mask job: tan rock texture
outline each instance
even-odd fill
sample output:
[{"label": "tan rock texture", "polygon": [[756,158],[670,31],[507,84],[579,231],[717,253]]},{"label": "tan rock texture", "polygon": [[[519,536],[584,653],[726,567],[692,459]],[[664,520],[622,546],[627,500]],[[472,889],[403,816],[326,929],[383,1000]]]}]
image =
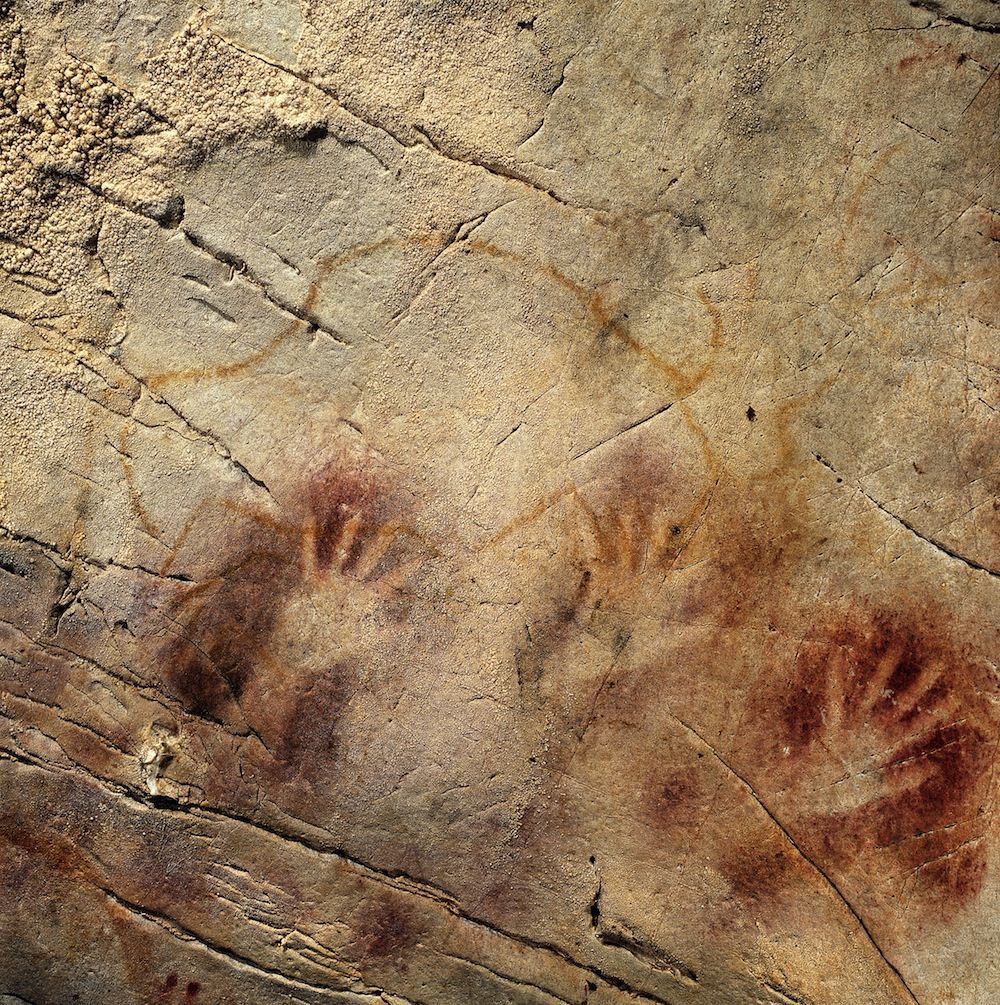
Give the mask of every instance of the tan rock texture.
[{"label": "tan rock texture", "polygon": [[1000,508],[1000,215],[1000,7],[995,0],[693,0],[14,0],[0,3],[0,1004],[37,1005],[990,1005],[1000,1000],[1000,852],[997,811]]}]

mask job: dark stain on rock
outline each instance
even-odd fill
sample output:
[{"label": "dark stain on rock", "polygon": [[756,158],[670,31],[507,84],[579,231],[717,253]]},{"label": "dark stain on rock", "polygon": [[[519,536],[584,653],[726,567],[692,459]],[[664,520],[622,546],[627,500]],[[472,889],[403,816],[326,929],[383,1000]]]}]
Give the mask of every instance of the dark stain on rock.
[{"label": "dark stain on rock", "polygon": [[156,672],[191,714],[257,735],[284,771],[316,756],[331,757],[338,751],[337,722],[360,672],[337,652],[312,654],[326,669],[298,666],[296,651],[274,651],[273,640],[285,607],[299,592],[313,590],[336,576],[348,591],[376,587],[388,596],[398,590],[392,578],[398,569],[429,551],[405,521],[405,511],[399,494],[384,484],[372,466],[335,461],[318,470],[293,497],[287,512],[279,518],[235,510],[232,523],[239,529],[219,547],[222,559],[213,578],[190,588],[172,606],[168,618],[178,628],[159,653]]},{"label": "dark stain on rock", "polygon": [[665,838],[672,844],[680,843],[687,839],[703,817],[708,800],[697,775],[689,769],[685,771],[675,768],[665,772],[655,771],[646,789],[642,808],[644,821],[655,830],[659,838]]},{"label": "dark stain on rock", "polygon": [[681,536],[673,530],[689,517],[691,490],[689,482],[680,472],[674,451],[651,437],[629,438],[602,461],[595,478],[583,484],[575,494],[574,501],[582,517],[585,545],[582,552],[594,577],[587,585],[590,595],[606,605],[621,603],[643,577],[667,571],[684,544]]},{"label": "dark stain on rock", "polygon": [[291,693],[282,706],[283,717],[278,725],[276,751],[279,762],[292,767],[305,757],[328,761],[335,758],[340,750],[339,721],[352,692],[351,684],[355,675],[353,670],[345,664],[337,664],[319,676],[291,682]]},{"label": "dark stain on rock", "polygon": [[[154,946],[157,941],[130,903],[168,917],[179,917],[209,900],[204,878],[203,847],[192,841],[188,827],[164,817],[151,827],[153,814],[104,795],[77,773],[61,775],[25,770],[21,782],[25,798],[2,808],[0,821],[0,881],[38,916],[42,927],[57,925],[69,948],[77,943],[77,933],[71,924],[67,928],[65,903],[84,904],[94,924],[113,942],[112,954],[120,963],[125,985],[136,990],[138,1001],[164,1005],[175,1000],[180,980],[175,970],[161,976]],[[80,936],[88,957],[91,938]],[[55,991],[54,1001],[69,1000]],[[43,917],[51,904],[51,918]]]},{"label": "dark stain on rock", "polygon": [[222,722],[239,722],[238,704],[255,666],[255,661],[274,627],[283,598],[294,585],[299,575],[292,530],[277,523],[264,522],[246,531],[228,565],[222,568],[214,582],[191,589],[181,600],[172,616],[182,624],[181,632],[162,650],[159,662],[163,678],[192,714]]},{"label": "dark stain on rock", "polygon": [[536,696],[547,660],[558,652],[566,645],[584,613],[588,599],[588,591],[591,575],[589,569],[576,570],[577,587],[570,597],[558,597],[553,608],[543,613],[541,617],[525,628],[524,641],[516,647],[514,656],[521,696]]},{"label": "dark stain on rock", "polygon": [[980,890],[987,865],[981,835],[998,728],[993,703],[996,689],[979,663],[950,641],[941,619],[926,610],[905,610],[848,613],[814,627],[785,673],[773,673],[779,690],[752,703],[752,715],[761,716],[763,740],[746,764],[764,790],[786,788],[795,801],[788,829],[827,868],[851,873],[857,878],[870,869],[872,879],[905,889],[913,902],[946,917],[968,905]]},{"label": "dark stain on rock", "polygon": [[363,546],[378,530],[379,525],[385,518],[384,508],[375,478],[370,472],[344,470],[328,467],[311,483],[309,491],[309,513],[314,525],[313,549],[317,566],[322,571],[327,571],[336,563],[343,572],[348,573],[354,569],[361,555]]},{"label": "dark stain on rock", "polygon": [[933,45],[918,40],[916,44],[921,51],[909,55],[899,60],[896,65],[896,71],[901,74],[906,75],[917,69],[924,69],[928,70],[943,67],[958,69],[968,60],[967,54],[960,52],[948,45]]},{"label": "dark stain on rock", "polygon": [[66,837],[48,832],[34,830],[9,817],[0,818],[0,837],[11,846],[29,855],[37,862],[43,863],[49,868],[73,880],[99,886],[97,870],[91,861]]},{"label": "dark stain on rock", "polygon": [[[646,612],[644,594],[647,585],[662,582],[687,539],[675,530],[679,519],[688,521],[695,491],[680,474],[676,448],[643,430],[623,434],[621,441],[591,452],[593,456],[580,464],[562,510],[564,549],[543,581],[541,595],[514,644],[514,660],[521,699],[541,710],[552,723],[558,722],[559,741],[550,743],[546,761],[559,757],[570,740],[578,740],[599,710],[599,704],[617,685],[617,666],[630,641],[634,619]],[[573,674],[583,666],[579,648],[585,644],[591,655],[599,648],[607,653],[607,661],[592,680],[574,679]]]},{"label": "dark stain on rock", "polygon": [[387,896],[366,903],[355,920],[356,944],[362,960],[371,962],[401,959],[419,940],[419,932],[410,913],[396,897]]},{"label": "dark stain on rock", "polygon": [[766,915],[777,907],[783,894],[789,891],[801,878],[802,870],[807,868],[799,859],[797,853],[785,843],[783,838],[776,837],[751,844],[737,844],[725,851],[719,862],[721,872],[729,884],[732,895],[743,909]]}]

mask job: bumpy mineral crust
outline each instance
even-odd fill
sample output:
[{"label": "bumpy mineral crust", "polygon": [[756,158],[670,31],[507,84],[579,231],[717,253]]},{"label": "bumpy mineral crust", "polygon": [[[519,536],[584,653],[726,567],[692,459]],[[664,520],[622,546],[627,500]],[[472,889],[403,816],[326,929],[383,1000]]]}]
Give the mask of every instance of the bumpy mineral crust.
[{"label": "bumpy mineral crust", "polygon": [[997,826],[1000,644],[1000,217],[997,213],[1000,10],[995,0],[754,0],[750,3],[568,0],[0,0],[0,1005],[984,1005],[1000,1000],[1000,837]]}]

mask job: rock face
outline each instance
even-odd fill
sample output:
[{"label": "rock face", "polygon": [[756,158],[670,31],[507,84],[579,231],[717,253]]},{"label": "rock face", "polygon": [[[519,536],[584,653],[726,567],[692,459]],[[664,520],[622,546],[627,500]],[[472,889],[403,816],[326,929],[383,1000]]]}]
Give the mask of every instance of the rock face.
[{"label": "rock face", "polygon": [[1000,847],[997,830],[1000,626],[1000,467],[998,406],[1000,11],[995,0],[756,0],[750,3],[571,0],[3,0],[0,16],[0,995],[2,1005],[294,1003],[536,1005],[982,1005],[1000,999]]}]

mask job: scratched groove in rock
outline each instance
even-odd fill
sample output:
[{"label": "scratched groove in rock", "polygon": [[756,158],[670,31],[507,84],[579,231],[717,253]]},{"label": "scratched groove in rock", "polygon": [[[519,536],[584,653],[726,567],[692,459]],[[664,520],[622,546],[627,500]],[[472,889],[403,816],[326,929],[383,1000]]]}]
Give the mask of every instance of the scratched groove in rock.
[{"label": "scratched groove in rock", "polygon": [[0,0],[0,874],[0,1002],[201,1005],[244,1002],[757,1005],[980,1005],[1000,995],[997,792],[1000,523],[996,331],[1000,292],[996,157],[1000,112],[1000,20],[994,0],[660,4],[647,0],[216,1],[201,3]]}]

